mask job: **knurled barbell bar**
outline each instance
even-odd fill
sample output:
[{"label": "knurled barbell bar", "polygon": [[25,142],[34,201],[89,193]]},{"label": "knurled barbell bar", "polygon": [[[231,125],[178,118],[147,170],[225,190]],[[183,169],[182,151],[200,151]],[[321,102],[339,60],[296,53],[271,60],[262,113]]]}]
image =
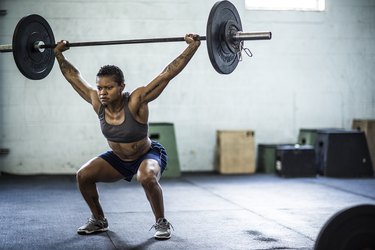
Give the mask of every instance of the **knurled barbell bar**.
[{"label": "knurled barbell bar", "polygon": [[[210,60],[213,66],[218,73],[225,74],[229,74],[234,71],[240,59],[240,54],[243,49],[243,41],[248,40],[270,40],[272,36],[272,32],[242,32],[242,26],[239,14],[234,5],[227,0],[223,0],[215,3],[210,12],[207,23],[206,36],[200,36],[200,40],[207,42],[207,48]],[[51,28],[47,21],[39,15],[33,14],[20,19],[15,29],[11,45],[0,45],[0,52],[13,52],[13,56],[17,66],[21,73],[26,77],[33,80],[37,80],[45,78],[53,68],[54,60],[54,52],[50,49],[56,47],[54,36]],[[172,42],[184,41],[184,37],[170,37],[168,38],[156,38],[108,41],[84,42],[68,43],[69,47],[91,46],[125,44]]]}]

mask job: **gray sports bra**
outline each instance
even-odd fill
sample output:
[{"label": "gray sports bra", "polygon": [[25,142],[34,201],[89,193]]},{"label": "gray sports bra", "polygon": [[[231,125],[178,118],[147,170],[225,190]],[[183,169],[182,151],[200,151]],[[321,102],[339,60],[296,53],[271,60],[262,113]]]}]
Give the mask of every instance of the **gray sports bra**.
[{"label": "gray sports bra", "polygon": [[103,135],[110,141],[122,143],[129,143],[138,141],[148,136],[148,124],[144,124],[140,123],[134,119],[128,107],[129,94],[127,91],[125,94],[125,103],[124,107],[125,115],[125,119],[123,123],[119,125],[114,125],[108,124],[105,120],[105,107],[101,104],[99,111],[98,116],[100,120],[100,124]]}]

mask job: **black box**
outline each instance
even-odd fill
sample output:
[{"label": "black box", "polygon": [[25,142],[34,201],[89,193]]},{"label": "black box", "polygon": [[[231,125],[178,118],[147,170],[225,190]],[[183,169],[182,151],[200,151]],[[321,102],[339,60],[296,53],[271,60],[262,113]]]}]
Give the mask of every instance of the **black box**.
[{"label": "black box", "polygon": [[355,119],[352,122],[352,128],[353,130],[362,131],[365,133],[368,146],[372,162],[373,168],[374,173],[375,171],[375,119],[371,120],[367,120]]},{"label": "black box", "polygon": [[315,152],[314,147],[310,145],[298,146],[293,146],[287,145],[285,146],[278,146],[276,152],[276,171],[280,176],[289,177],[307,177],[316,176],[317,174],[315,163]]},{"label": "black box", "polygon": [[356,131],[351,131],[319,130],[317,136],[315,144],[316,156],[316,162],[318,173],[330,177],[360,177],[373,176],[373,172],[371,160],[366,139],[364,132]]}]

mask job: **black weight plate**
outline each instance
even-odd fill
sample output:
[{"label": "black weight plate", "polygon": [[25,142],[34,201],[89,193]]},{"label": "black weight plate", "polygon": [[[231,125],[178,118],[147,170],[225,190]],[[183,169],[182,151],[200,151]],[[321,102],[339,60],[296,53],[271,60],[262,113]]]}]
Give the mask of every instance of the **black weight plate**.
[{"label": "black weight plate", "polygon": [[53,67],[55,57],[52,49],[45,49],[42,52],[34,48],[34,44],[39,41],[41,41],[45,44],[55,44],[54,35],[47,21],[42,17],[35,14],[34,14],[21,18],[16,27],[13,36],[12,46],[14,59],[18,68],[23,75],[28,78],[33,80],[37,80],[45,78],[49,74]]},{"label": "black weight plate", "polygon": [[319,234],[315,243],[315,250],[325,250],[329,249],[342,250],[352,250],[375,249],[375,205],[369,205],[365,204],[356,206],[346,209],[340,211],[331,217],[324,225]]},{"label": "black weight plate", "polygon": [[242,26],[239,14],[234,5],[228,1],[224,0],[215,3],[210,12],[207,24],[206,34],[207,40],[207,48],[210,60],[213,66],[218,73],[225,74],[229,74],[234,71],[239,61],[238,57],[236,52],[233,52],[232,46],[228,43],[228,39],[226,39],[226,26],[227,22],[231,22],[238,30],[242,31]]}]

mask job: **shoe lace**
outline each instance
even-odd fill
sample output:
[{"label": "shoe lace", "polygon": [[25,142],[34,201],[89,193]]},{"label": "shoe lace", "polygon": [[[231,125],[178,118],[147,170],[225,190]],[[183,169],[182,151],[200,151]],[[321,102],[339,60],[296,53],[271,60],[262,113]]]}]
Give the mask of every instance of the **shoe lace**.
[{"label": "shoe lace", "polygon": [[151,227],[149,230],[149,231],[153,229],[154,228],[156,229],[154,230],[164,229],[168,229],[172,228],[174,231],[174,228],[172,224],[166,220],[162,220],[164,221],[157,222],[153,225]]},{"label": "shoe lace", "polygon": [[97,221],[95,218],[91,217],[89,218],[88,219],[88,220],[86,224],[88,225],[91,224],[95,224]]},{"label": "shoe lace", "polygon": [[95,219],[94,217],[90,217],[90,219],[89,217],[86,225],[96,225],[100,224],[98,225],[103,225],[104,223],[104,221],[102,220]]}]

